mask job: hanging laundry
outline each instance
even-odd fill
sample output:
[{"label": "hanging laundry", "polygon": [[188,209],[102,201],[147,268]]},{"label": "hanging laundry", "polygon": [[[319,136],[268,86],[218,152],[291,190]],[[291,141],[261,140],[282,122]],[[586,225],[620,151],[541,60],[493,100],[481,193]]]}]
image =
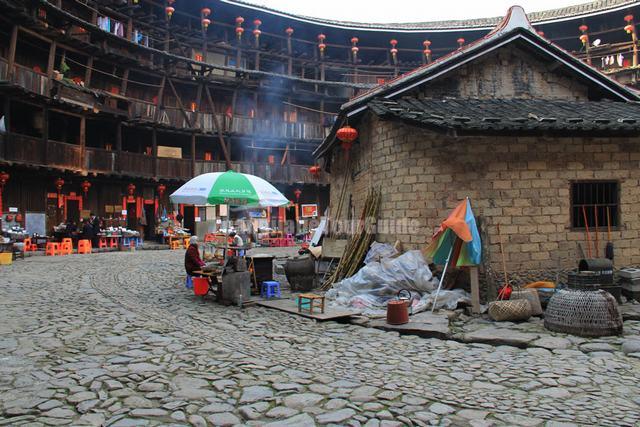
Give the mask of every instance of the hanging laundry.
[{"label": "hanging laundry", "polygon": [[623,66],[624,58],[623,54],[619,53],[617,56],[617,63],[619,67],[621,67]]},{"label": "hanging laundry", "polygon": [[99,16],[97,21],[98,25],[98,27],[105,31],[110,31],[111,22],[109,17]]},{"label": "hanging laundry", "polygon": [[121,37],[125,36],[124,35],[124,26],[121,22],[115,21],[113,21],[113,33],[118,36]]}]

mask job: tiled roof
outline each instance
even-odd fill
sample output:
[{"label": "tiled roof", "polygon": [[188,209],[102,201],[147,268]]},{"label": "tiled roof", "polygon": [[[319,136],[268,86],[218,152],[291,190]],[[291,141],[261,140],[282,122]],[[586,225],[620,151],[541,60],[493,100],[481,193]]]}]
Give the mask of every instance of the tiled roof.
[{"label": "tiled roof", "polygon": [[[264,6],[259,6],[251,2],[239,0],[223,0],[224,2],[258,9],[292,18],[322,25],[359,29],[366,29],[386,31],[400,30],[404,31],[413,30],[417,31],[484,28],[492,28],[500,23],[502,17],[479,18],[411,23],[367,23],[348,21],[330,20],[289,13]],[[553,20],[570,18],[590,14],[599,13],[625,6],[630,6],[640,4],[638,0],[598,0],[581,4],[527,14],[529,19],[533,23],[538,23]],[[427,9],[425,14],[429,14]]]},{"label": "tiled roof", "polygon": [[636,133],[640,131],[640,102],[589,102],[518,99],[450,99],[438,100],[407,97],[396,101],[376,99],[367,104],[371,111],[382,118],[393,120],[400,120],[407,123],[444,131],[453,130],[471,133],[491,133],[515,131],[535,132],[548,131],[586,132],[603,131],[610,133]]}]

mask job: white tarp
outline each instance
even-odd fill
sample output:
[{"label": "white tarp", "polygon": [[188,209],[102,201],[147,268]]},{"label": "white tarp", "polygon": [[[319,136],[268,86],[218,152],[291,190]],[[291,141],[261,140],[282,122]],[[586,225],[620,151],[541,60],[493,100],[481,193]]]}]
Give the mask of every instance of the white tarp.
[{"label": "white tarp", "polygon": [[[433,276],[421,252],[413,249],[395,258],[384,258],[377,262],[371,262],[366,265],[353,276],[335,284],[332,289],[327,292],[326,296],[332,306],[348,307],[352,309],[361,309],[364,315],[380,315],[386,313],[386,305],[389,300],[395,299],[399,291],[403,289],[409,290],[412,295],[412,312],[416,313],[431,307],[433,300],[432,292],[437,288],[438,282]],[[459,301],[470,303],[470,295],[463,290],[457,289],[450,291],[441,291],[436,308],[444,308],[455,309]]]}]

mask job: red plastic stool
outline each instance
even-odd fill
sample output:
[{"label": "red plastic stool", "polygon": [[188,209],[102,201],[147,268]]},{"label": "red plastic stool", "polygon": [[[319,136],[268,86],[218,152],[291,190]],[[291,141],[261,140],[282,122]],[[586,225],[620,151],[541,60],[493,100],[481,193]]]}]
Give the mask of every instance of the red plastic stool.
[{"label": "red plastic stool", "polygon": [[108,246],[107,239],[104,237],[100,237],[99,242],[99,248],[107,248]]},{"label": "red plastic stool", "polygon": [[46,248],[45,255],[48,256],[54,256],[58,255],[59,247],[59,243],[49,242],[46,244]]}]

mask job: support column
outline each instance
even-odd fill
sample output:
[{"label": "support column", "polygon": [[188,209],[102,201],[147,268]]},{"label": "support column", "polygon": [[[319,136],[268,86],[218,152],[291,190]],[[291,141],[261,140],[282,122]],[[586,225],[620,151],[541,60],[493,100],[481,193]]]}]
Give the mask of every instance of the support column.
[{"label": "support column", "polygon": [[196,176],[196,136],[195,132],[191,134],[191,170],[192,176]]},{"label": "support column", "polygon": [[5,127],[6,131],[5,136],[4,152],[3,155],[6,160],[8,153],[8,147],[11,142],[12,137],[11,130],[11,99],[7,96],[4,101],[4,111]]},{"label": "support column", "polygon": [[14,25],[12,29],[10,41],[8,61],[7,79],[11,81],[14,73],[14,68],[16,52],[17,45],[18,27],[17,25]]},{"label": "support column", "polygon": [[117,159],[115,169],[116,167],[117,172],[121,172],[122,170],[121,156],[122,152],[122,122],[118,121],[116,127],[116,153]]},{"label": "support column", "polygon": [[157,132],[156,128],[152,128],[152,145],[153,167],[153,174],[154,178],[157,178],[158,174],[158,167],[157,146]]},{"label": "support column", "polygon": [[94,60],[93,56],[90,56],[87,62],[87,67],[85,71],[85,87],[89,88],[91,85],[91,81],[93,65]]},{"label": "support column", "polygon": [[43,127],[42,136],[43,144],[42,153],[43,163],[48,164],[47,148],[49,133],[49,107],[45,104],[43,108]]},{"label": "support column", "polygon": [[80,118],[79,141],[81,149],[80,152],[81,152],[80,159],[81,164],[80,166],[82,170],[86,169],[85,159],[86,155],[86,116],[84,115]]},{"label": "support column", "polygon": [[55,64],[55,55],[57,47],[56,41],[52,41],[50,46],[48,59],[47,66],[47,75],[48,79],[47,84],[47,94],[49,94],[52,86],[53,73]]}]

